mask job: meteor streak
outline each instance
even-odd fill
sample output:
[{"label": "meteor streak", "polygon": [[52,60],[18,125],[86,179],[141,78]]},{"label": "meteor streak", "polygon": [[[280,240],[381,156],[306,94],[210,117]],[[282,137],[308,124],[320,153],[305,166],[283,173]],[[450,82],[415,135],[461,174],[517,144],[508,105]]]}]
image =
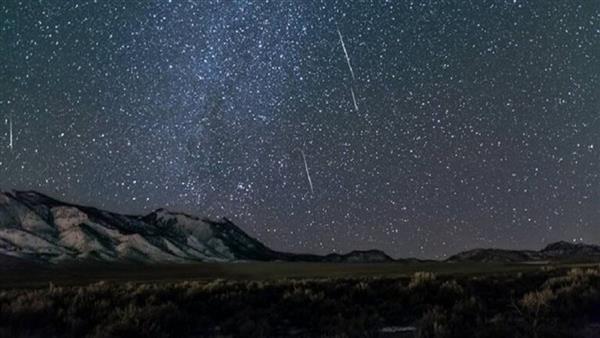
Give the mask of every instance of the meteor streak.
[{"label": "meteor streak", "polygon": [[351,92],[352,98],[354,105],[355,109],[358,113],[359,110],[359,107],[358,107],[354,91],[352,87],[350,88]]},{"label": "meteor streak", "polygon": [[306,174],[310,189],[312,195],[314,193],[313,185],[309,170],[305,154],[303,150],[298,148],[295,148],[301,153],[304,164]]},{"label": "meteor streak", "polygon": [[346,48],[345,45],[341,32],[338,27],[337,29],[337,33],[338,31],[339,38],[348,66],[353,80],[355,80],[355,77],[353,69],[351,65],[350,58]]},{"label": "meteor streak", "polygon": [[[337,31],[339,38],[340,43],[343,50],[346,61],[350,72],[352,77],[353,82],[355,82],[356,81],[354,72],[351,63],[349,55],[344,42],[343,36],[338,27]],[[355,110],[358,112],[359,110],[356,98],[355,93],[352,86],[351,85],[350,89],[354,106]]]},{"label": "meteor streak", "polygon": [[12,151],[14,146],[13,141],[13,125],[12,118],[9,118],[9,147]]}]

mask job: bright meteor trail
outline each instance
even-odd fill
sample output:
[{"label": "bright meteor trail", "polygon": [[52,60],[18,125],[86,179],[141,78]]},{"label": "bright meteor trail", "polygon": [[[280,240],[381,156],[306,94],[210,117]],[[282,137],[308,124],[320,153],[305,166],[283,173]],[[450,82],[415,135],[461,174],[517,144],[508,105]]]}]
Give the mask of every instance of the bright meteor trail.
[{"label": "bright meteor trail", "polygon": [[338,27],[337,30],[339,36],[339,40],[341,44],[347,63],[349,69],[353,80],[355,80],[355,76],[351,63],[350,58],[345,45],[341,32]]},{"label": "bright meteor trail", "polygon": [[312,194],[314,195],[314,192],[313,185],[309,170],[305,154],[303,150],[298,148],[297,149],[301,154],[304,164],[306,175],[309,185],[311,193]]},{"label": "bright meteor trail", "polygon": [[12,118],[9,118],[9,147],[12,151],[14,146],[13,141],[13,125]]}]

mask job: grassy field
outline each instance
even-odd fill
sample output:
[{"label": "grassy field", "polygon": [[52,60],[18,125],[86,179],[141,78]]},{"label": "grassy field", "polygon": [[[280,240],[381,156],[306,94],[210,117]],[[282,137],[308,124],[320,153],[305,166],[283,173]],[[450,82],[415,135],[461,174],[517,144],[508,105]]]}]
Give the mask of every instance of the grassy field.
[{"label": "grassy field", "polygon": [[260,263],[136,266],[132,265],[58,266],[50,267],[14,266],[0,270],[0,337],[338,337],[600,337],[600,265],[589,263],[565,263],[548,265],[417,262],[411,263],[362,264]]},{"label": "grassy field", "polygon": [[595,266],[597,263],[581,262],[566,262],[550,264],[472,263],[448,263],[431,261],[433,262],[389,263],[367,263],[363,264],[349,263],[250,262],[238,263],[212,263],[153,265],[111,264],[38,266],[15,267],[0,269],[0,288],[47,286],[49,282],[58,285],[83,285],[100,281],[129,282],[164,282],[187,281],[206,281],[216,279],[247,280],[269,280],[291,278],[348,278],[371,277],[407,278],[420,271],[431,272],[441,276],[504,274],[538,271],[545,266],[557,269],[567,269],[577,267]]}]

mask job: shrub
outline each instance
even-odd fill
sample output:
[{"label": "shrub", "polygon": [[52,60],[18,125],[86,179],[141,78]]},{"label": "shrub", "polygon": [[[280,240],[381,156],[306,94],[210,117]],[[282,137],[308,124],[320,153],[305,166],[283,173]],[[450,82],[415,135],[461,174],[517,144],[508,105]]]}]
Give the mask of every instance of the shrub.
[{"label": "shrub", "polygon": [[418,287],[425,286],[430,284],[436,280],[436,276],[434,273],[430,272],[418,272],[414,273],[409,284],[409,289],[413,289]]},{"label": "shrub", "polygon": [[419,321],[417,325],[417,338],[439,338],[446,337],[448,333],[447,330],[448,321],[447,316],[442,309],[438,307],[434,307],[434,308],[427,311]]}]

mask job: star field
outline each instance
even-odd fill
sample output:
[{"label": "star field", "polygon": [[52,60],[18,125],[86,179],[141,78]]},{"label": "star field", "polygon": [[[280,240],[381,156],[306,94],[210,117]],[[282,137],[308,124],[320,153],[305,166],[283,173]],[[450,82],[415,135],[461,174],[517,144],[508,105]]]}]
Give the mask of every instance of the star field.
[{"label": "star field", "polygon": [[564,1],[184,1],[7,1],[0,3],[0,188],[5,189],[34,189],[70,201],[127,213],[143,213],[160,207],[213,217],[226,216],[274,249],[320,253],[378,248],[394,256],[441,257],[472,247],[537,248],[557,239],[600,243],[600,3]]}]

